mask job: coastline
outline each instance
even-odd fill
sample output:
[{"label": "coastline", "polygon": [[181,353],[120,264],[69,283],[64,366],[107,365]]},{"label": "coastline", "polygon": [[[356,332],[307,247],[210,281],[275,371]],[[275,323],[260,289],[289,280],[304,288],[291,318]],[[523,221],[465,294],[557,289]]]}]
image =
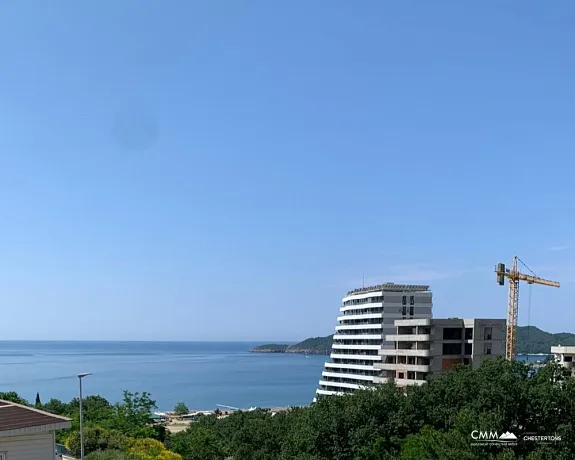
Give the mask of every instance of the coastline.
[{"label": "coastline", "polygon": [[317,355],[321,355],[326,356],[330,354],[330,352],[326,350],[302,349],[294,349],[278,350],[262,348],[255,347],[249,350],[250,353],[275,354],[294,354]]}]

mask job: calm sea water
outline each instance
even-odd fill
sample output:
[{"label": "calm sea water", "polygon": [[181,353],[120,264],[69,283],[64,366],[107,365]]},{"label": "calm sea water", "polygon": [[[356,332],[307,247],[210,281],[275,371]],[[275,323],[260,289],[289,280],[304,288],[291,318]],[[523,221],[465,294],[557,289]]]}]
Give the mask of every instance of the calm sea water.
[{"label": "calm sea water", "polygon": [[179,400],[196,409],[215,409],[217,404],[243,408],[254,406],[270,407],[309,404],[313,399],[326,357],[294,354],[249,354],[248,349],[260,343],[235,342],[4,342],[0,341],[0,391],[16,391],[24,398],[33,401],[37,391],[44,402],[53,397],[67,401],[77,396],[78,386],[76,375],[83,372],[94,373],[83,381],[83,394],[98,394],[115,403],[122,397],[122,390],[150,392],[161,410],[171,410]]},{"label": "calm sea water", "polygon": [[[179,400],[196,409],[215,409],[217,404],[243,408],[254,406],[270,407],[309,404],[314,396],[326,356],[307,356],[296,354],[262,354],[248,353],[249,349],[259,343],[237,342],[5,342],[0,341],[0,391],[16,391],[24,398],[33,401],[37,391],[44,402],[53,397],[67,401],[78,395],[76,374],[84,372],[94,373],[83,381],[84,394],[98,394],[113,402],[121,398],[123,390],[150,392],[161,410],[171,410]],[[518,358],[531,362],[544,358],[544,356],[522,356]]]}]

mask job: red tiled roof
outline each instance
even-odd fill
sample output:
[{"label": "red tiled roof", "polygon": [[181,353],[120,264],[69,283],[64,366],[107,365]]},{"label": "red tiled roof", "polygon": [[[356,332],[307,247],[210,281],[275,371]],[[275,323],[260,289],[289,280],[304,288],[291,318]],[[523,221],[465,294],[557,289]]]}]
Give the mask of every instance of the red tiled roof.
[{"label": "red tiled roof", "polygon": [[7,401],[0,400],[0,432],[4,431],[43,426],[56,424],[69,423],[70,419],[32,408]]}]

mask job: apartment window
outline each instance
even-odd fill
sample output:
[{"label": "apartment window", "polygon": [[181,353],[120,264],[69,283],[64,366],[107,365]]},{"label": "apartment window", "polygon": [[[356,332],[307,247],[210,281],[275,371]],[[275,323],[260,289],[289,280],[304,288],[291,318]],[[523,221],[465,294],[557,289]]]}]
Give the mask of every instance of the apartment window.
[{"label": "apartment window", "polygon": [[491,355],[492,353],[492,344],[490,343],[485,343],[484,346],[484,354],[487,355]]},{"label": "apartment window", "polygon": [[472,355],[472,344],[470,343],[465,343],[464,348],[464,354],[467,355]]},{"label": "apartment window", "polygon": [[463,364],[465,365],[469,365],[470,363],[470,358],[464,358],[463,360]]},{"label": "apartment window", "polygon": [[405,294],[402,298],[402,305],[406,305],[407,304],[407,300]]},{"label": "apartment window", "polygon": [[407,308],[408,307],[404,306],[402,308],[402,315],[405,316],[406,316],[407,312]]},{"label": "apartment window", "polygon": [[399,372],[398,375],[398,379],[404,379],[404,374],[403,372]]},{"label": "apartment window", "polygon": [[443,340],[462,340],[462,329],[460,328],[444,328],[443,331]]},{"label": "apartment window", "polygon": [[492,327],[485,327],[484,330],[484,340],[492,340]]},{"label": "apartment window", "polygon": [[564,356],[564,357],[563,361],[566,362],[572,362],[572,356]]},{"label": "apartment window", "polygon": [[473,328],[465,328],[465,339],[468,340],[472,340],[473,338]]},{"label": "apartment window", "polygon": [[410,305],[414,305],[414,296],[410,296]]},{"label": "apartment window", "polygon": [[461,355],[462,353],[462,344],[460,343],[444,343],[442,349],[442,354],[445,355]]},{"label": "apartment window", "polygon": [[0,452],[0,460],[6,460],[6,453],[4,452]]},{"label": "apartment window", "polygon": [[413,316],[414,314],[414,307],[412,306],[410,306],[409,311],[410,316]]}]

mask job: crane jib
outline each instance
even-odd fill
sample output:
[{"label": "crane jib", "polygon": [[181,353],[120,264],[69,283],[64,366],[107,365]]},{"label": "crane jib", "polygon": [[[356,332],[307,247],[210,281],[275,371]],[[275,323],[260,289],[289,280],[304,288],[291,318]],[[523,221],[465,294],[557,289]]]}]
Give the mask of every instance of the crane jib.
[{"label": "crane jib", "polygon": [[[522,281],[528,284],[538,284],[553,287],[560,287],[560,283],[556,281],[548,280],[536,276],[530,268],[515,255],[511,269],[506,269],[505,264],[499,263],[496,265],[495,270],[497,277],[497,281],[499,285],[504,285],[505,278],[510,279],[509,288],[506,338],[506,359],[512,360],[516,357],[517,334],[517,326],[519,294],[519,282]],[[518,269],[518,260],[533,274],[521,273]]]}]

